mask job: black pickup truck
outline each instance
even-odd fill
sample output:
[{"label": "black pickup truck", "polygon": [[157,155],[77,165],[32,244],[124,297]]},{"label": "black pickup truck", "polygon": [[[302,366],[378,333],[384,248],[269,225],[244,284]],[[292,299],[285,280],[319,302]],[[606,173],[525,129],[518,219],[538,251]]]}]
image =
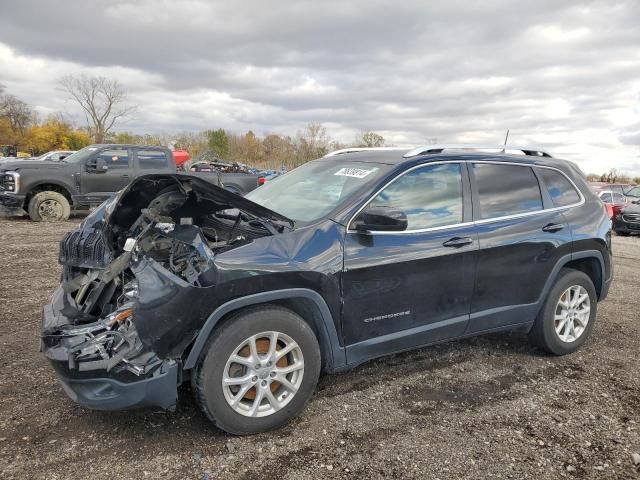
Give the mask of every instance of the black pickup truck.
[{"label": "black pickup truck", "polygon": [[[152,146],[101,144],[89,146],[61,160],[56,161],[48,160],[43,161],[5,160],[0,161],[0,207],[25,210],[33,221],[59,221],[68,219],[72,209],[83,209],[98,205],[131,182],[135,178],[142,175],[176,173],[176,167],[171,151],[167,148]],[[258,186],[259,175],[212,172],[195,172],[191,173],[243,196]]]}]

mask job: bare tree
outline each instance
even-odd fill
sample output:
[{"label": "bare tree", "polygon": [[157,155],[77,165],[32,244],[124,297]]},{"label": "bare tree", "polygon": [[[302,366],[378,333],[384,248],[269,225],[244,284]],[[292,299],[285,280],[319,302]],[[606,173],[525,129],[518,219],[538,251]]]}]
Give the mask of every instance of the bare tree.
[{"label": "bare tree", "polygon": [[296,149],[297,165],[299,165],[313,159],[321,157],[327,153],[330,141],[327,135],[326,128],[319,123],[310,123],[304,130],[298,132],[296,140]]},{"label": "bare tree", "polygon": [[0,84],[0,117],[7,120],[12,131],[20,137],[24,137],[27,129],[35,120],[36,116],[33,110],[23,101],[14,95],[4,94],[4,86]]},{"label": "bare tree", "polygon": [[365,147],[380,147],[384,146],[385,142],[384,137],[372,131],[368,131],[363,133],[358,141],[358,144]]},{"label": "bare tree", "polygon": [[107,135],[118,121],[134,113],[137,106],[126,104],[127,95],[121,84],[116,80],[100,76],[89,76],[83,75],[78,77],[71,75],[66,75],[58,81],[59,88],[77,102],[84,111],[90,133],[95,143],[103,143]]}]

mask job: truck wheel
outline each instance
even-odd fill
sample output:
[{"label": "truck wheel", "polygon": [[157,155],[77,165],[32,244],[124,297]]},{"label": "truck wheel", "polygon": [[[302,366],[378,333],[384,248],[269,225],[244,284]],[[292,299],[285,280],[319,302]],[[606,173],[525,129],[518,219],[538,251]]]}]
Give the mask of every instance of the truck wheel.
[{"label": "truck wheel", "polygon": [[301,411],[314,392],[320,372],[321,358],[317,339],[313,331],[305,321],[290,310],[276,306],[246,309],[228,319],[210,339],[202,357],[191,378],[193,391],[200,406],[209,419],[224,431],[238,435],[254,434],[278,428],[286,424]]},{"label": "truck wheel", "polygon": [[71,212],[71,208],[68,200],[60,193],[52,191],[46,191],[35,194],[30,200],[28,206],[28,213],[32,221],[56,222],[59,221],[64,221],[68,219]]},{"label": "truck wheel", "polygon": [[555,355],[563,355],[575,352],[588,338],[595,324],[597,309],[597,297],[595,288],[589,276],[580,271],[572,269],[562,269],[553,287],[552,287],[529,335],[532,343],[546,351]]}]

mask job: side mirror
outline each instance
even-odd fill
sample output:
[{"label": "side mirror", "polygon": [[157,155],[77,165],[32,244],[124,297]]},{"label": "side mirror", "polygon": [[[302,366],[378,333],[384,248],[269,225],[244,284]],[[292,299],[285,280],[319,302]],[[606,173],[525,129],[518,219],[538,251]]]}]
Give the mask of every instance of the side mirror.
[{"label": "side mirror", "polygon": [[98,158],[96,159],[92,159],[88,161],[86,167],[86,171],[92,173],[104,173],[108,170],[108,166],[106,162],[103,158]]},{"label": "side mirror", "polygon": [[407,229],[408,223],[407,217],[403,211],[389,207],[373,207],[364,211],[354,223],[355,229],[360,232],[377,231],[399,232]]}]

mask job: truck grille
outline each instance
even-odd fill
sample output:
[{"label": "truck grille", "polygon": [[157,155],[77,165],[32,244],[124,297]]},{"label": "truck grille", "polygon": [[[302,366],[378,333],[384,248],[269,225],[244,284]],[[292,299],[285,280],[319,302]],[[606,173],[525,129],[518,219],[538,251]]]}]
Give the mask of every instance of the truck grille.
[{"label": "truck grille", "polygon": [[640,214],[623,214],[623,219],[625,222],[634,223],[640,223]]},{"label": "truck grille", "polygon": [[60,242],[59,263],[64,265],[85,268],[105,268],[112,261],[113,257],[106,247],[102,233],[97,231],[74,231],[67,234]]}]

